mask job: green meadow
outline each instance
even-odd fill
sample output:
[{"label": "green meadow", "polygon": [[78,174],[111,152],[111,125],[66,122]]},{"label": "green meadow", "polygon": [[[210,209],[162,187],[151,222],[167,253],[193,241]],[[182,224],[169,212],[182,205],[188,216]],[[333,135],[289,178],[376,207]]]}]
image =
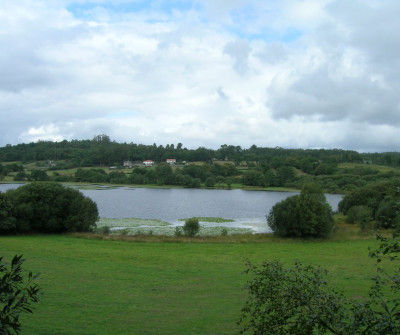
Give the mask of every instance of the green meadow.
[{"label": "green meadow", "polygon": [[24,268],[40,274],[38,282],[42,289],[41,301],[35,307],[34,313],[22,315],[23,334],[38,335],[64,335],[83,334],[87,335],[118,334],[237,334],[240,328],[236,323],[246,298],[245,281],[245,258],[257,263],[267,259],[279,259],[291,266],[296,259],[306,264],[320,265],[329,271],[329,281],[347,296],[356,299],[363,299],[367,294],[375,268],[374,261],[368,258],[368,248],[377,246],[374,235],[357,239],[346,239],[319,241],[284,240],[259,236],[237,239],[226,237],[215,238],[173,239],[152,243],[152,237],[142,242],[135,240],[88,238],[72,236],[36,236],[0,237],[0,254],[8,261],[14,254],[23,254],[25,259]]}]

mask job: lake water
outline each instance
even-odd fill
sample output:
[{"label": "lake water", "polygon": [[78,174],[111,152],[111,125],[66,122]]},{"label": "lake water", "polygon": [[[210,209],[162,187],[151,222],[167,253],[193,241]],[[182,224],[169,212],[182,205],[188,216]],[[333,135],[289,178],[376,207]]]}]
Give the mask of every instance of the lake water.
[{"label": "lake water", "polygon": [[[105,187],[104,189],[79,189],[83,194],[89,197],[97,203],[100,217],[111,218],[124,218],[159,219],[175,225],[182,224],[179,219],[194,217],[219,217],[236,220],[232,223],[214,224],[221,226],[244,228],[249,228],[259,232],[269,230],[266,226],[266,216],[276,203],[297,193],[287,192],[232,190],[184,189],[160,189],[124,187],[112,188]],[[326,194],[327,200],[335,212],[342,197],[338,195]],[[0,192],[8,189],[18,187],[18,184],[0,184]],[[213,222],[206,225],[212,226]]]}]

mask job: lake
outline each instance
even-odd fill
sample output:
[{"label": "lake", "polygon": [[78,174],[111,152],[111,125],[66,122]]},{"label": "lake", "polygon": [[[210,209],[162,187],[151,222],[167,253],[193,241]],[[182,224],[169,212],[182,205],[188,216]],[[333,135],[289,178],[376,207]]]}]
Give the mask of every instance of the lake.
[{"label": "lake", "polygon": [[[124,218],[159,219],[175,225],[182,225],[181,219],[192,217],[217,217],[236,220],[231,223],[206,223],[209,227],[214,225],[241,228],[250,228],[254,231],[259,232],[269,231],[266,225],[266,216],[276,203],[297,193],[289,192],[230,190],[188,189],[163,189],[120,187],[105,187],[98,189],[79,189],[83,194],[89,197],[97,203],[100,217],[109,218]],[[334,211],[336,211],[342,195],[326,194],[326,198]],[[0,184],[0,191],[18,187],[20,184]]]}]

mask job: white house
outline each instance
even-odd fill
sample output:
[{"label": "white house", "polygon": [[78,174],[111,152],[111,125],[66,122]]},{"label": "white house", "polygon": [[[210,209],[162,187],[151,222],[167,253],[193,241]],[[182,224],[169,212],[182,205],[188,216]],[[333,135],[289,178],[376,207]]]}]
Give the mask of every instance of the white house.
[{"label": "white house", "polygon": [[150,166],[154,165],[154,161],[150,160],[146,160],[142,163],[147,166]]},{"label": "white house", "polygon": [[133,163],[130,161],[124,161],[123,164],[124,167],[131,168],[133,167]]},{"label": "white house", "polygon": [[171,165],[175,165],[176,163],[176,159],[166,159],[166,163]]}]

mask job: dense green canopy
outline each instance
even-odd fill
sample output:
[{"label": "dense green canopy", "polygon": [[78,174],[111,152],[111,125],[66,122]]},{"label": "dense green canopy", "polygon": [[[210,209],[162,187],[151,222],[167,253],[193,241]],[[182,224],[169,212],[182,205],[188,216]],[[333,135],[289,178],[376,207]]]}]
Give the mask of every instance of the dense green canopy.
[{"label": "dense green canopy", "polygon": [[321,189],[312,184],[305,184],[302,189],[300,195],[296,195],[288,198],[276,204],[272,209],[267,218],[268,223],[270,227],[276,235],[284,237],[325,237],[329,235],[333,226],[333,221],[332,210],[325,197]]},{"label": "dense green canopy", "polygon": [[93,229],[98,218],[98,209],[96,203],[86,197],[79,191],[54,182],[34,182],[0,194],[0,234],[37,233],[57,233],[83,231],[89,231]]}]

